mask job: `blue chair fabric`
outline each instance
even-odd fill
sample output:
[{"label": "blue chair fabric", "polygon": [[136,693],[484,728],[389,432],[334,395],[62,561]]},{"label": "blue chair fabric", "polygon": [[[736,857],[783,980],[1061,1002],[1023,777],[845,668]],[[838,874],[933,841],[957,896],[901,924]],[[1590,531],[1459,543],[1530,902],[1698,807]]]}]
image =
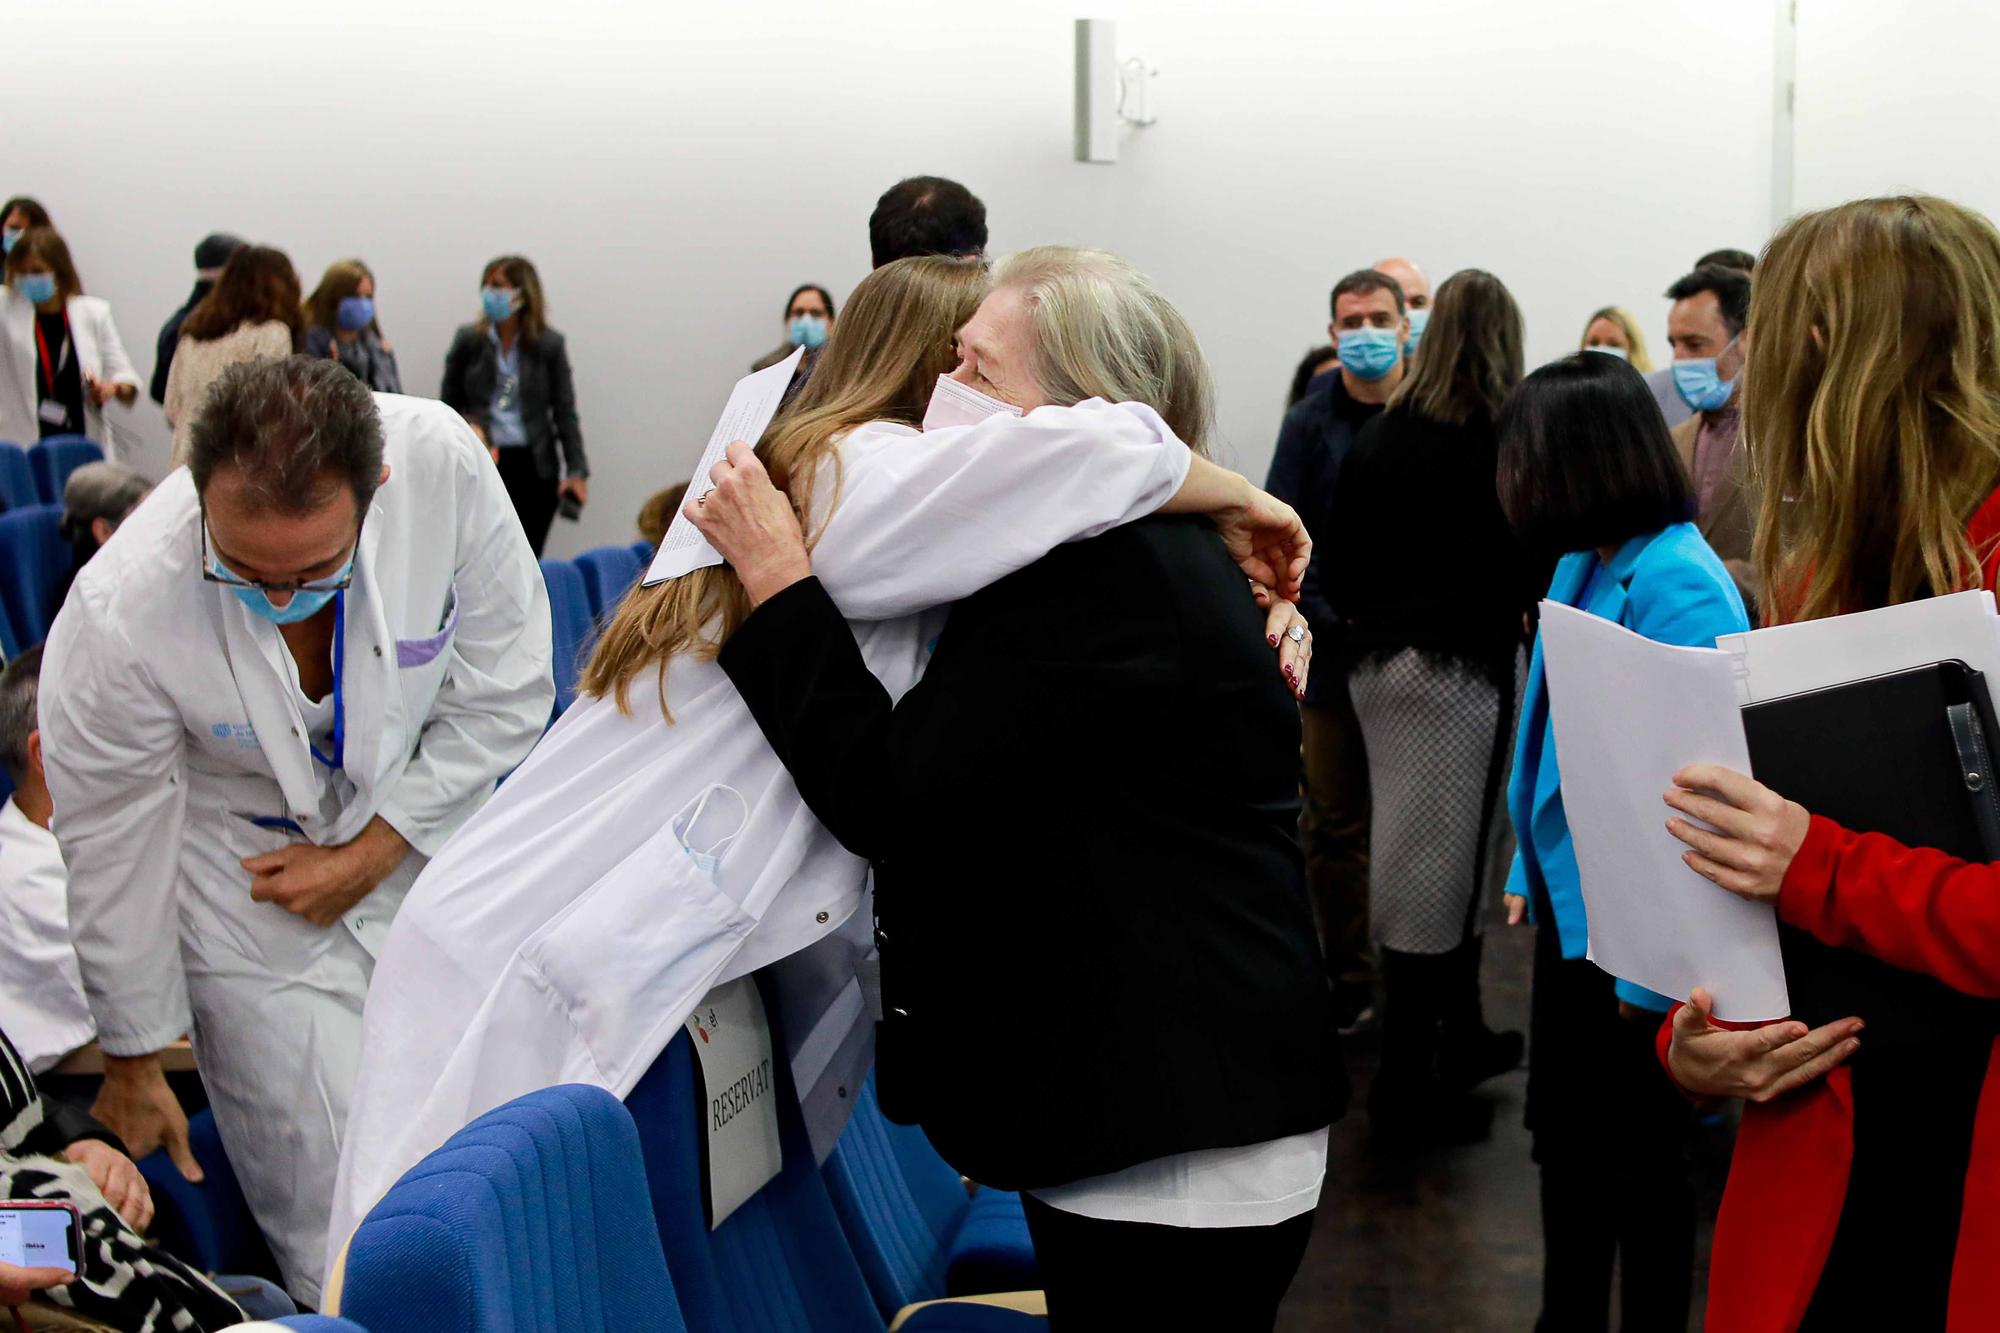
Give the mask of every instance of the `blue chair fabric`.
[{"label": "blue chair fabric", "polygon": [[338,1311],[376,1333],[512,1333],[516,1330],[554,1328],[590,1333],[643,1329],[679,1333],[685,1329],[649,1206],[639,1146],[631,1117],[609,1093],[581,1085],[562,1085],[529,1094],[478,1119],[409,1171],[366,1216],[348,1246]]},{"label": "blue chair fabric", "polygon": [[72,547],[60,536],[60,506],[32,505],[0,514],[0,617],[5,618],[17,651],[43,641],[57,611],[56,592],[63,578],[70,572],[74,558]]},{"label": "blue chair fabric", "polygon": [[84,464],[102,460],[103,454],[98,444],[82,436],[48,436],[27,449],[28,459],[41,503],[60,505],[68,475]]},{"label": "blue chair fabric", "polygon": [[584,551],[574,561],[583,576],[591,618],[595,621],[614,609],[643,571],[630,547],[607,546]]},{"label": "blue chair fabric", "polygon": [[269,1322],[276,1327],[300,1330],[304,1333],[371,1333],[368,1329],[345,1318],[315,1314],[287,1316]]},{"label": "blue chair fabric", "polygon": [[251,1275],[276,1280],[280,1275],[274,1259],[244,1197],[225,1150],[211,1110],[204,1109],[188,1118],[190,1147],[205,1176],[199,1184],[189,1182],[161,1149],[137,1163],[151,1188],[157,1209],[153,1232],[164,1248],[203,1271]]},{"label": "blue chair fabric", "polygon": [[649,567],[656,553],[656,549],[652,543],[641,541],[632,544],[629,548],[640,564],[642,573]]},{"label": "blue chair fabric", "polygon": [[553,632],[553,666],[556,691],[555,713],[558,717],[573,702],[584,651],[593,629],[584,576],[573,562],[544,558],[539,562],[549,597]]},{"label": "blue chair fabric", "polygon": [[17,444],[0,441],[0,511],[18,508],[40,503],[40,494],[26,450]]}]

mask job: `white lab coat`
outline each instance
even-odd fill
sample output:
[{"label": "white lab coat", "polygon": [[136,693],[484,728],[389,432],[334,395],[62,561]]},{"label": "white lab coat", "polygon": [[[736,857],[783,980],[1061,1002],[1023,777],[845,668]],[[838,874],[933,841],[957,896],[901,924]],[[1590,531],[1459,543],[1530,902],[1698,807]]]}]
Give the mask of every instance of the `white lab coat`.
[{"label": "white lab coat", "polygon": [[[400,915],[376,971],[364,1021],[363,1055],[328,1238],[334,1251],[399,1175],[479,1113],[554,1082],[585,1081],[626,1096],[709,988],[779,960],[792,959],[783,989],[792,1063],[806,1108],[851,1106],[845,1095],[873,1054],[853,962],[869,949],[864,897],[868,868],[821,827],[717,663],[683,654],[665,677],[673,725],[662,718],[651,673],[636,682],[628,716],[608,700],[581,697],[498,794],[426,870]],[[840,442],[839,496],[813,550],[814,570],[848,617],[868,666],[898,697],[916,681],[948,604],[1037,559],[1055,546],[1155,511],[1182,486],[1191,456],[1150,407],[1091,402],[924,433],[886,422],[857,429]],[[706,850],[741,825],[711,880],[682,847]],[[693,829],[685,827],[703,792],[717,783],[742,796],[711,799]],[[839,1128],[822,1116],[816,1140],[826,1144]],[[820,511],[833,478],[823,471]]]},{"label": "white lab coat", "polygon": [[95,1029],[82,986],[69,926],[66,869],[54,834],[31,821],[13,800],[0,798],[0,1027],[35,1074],[46,1072],[68,1053],[94,1039]]},{"label": "white lab coat", "polygon": [[[35,306],[7,286],[0,286],[0,441],[11,441],[28,447],[41,437],[38,410],[39,355],[34,335]],[[104,411],[89,402],[88,381],[92,379],[141,387],[141,381],[120,339],[107,301],[93,296],[74,296],[66,302],[75,355],[84,381],[85,422],[78,432],[99,443],[108,458],[117,460],[122,452],[116,441],[107,438]]]},{"label": "white lab coat", "polygon": [[[185,468],[170,474],[78,576],[47,642],[39,709],[57,832],[69,861],[73,937],[104,1049],[116,1055],[154,1051],[188,1030],[231,1162],[294,1295],[316,1301],[339,1141],[359,1050],[360,1015],[369,975],[401,900],[425,863],[532,747],[554,705],[546,589],[493,463],[460,417],[436,401],[377,394],[391,476],[372,499],[345,608],[345,772],[334,779],[310,756],[295,666],[275,626],[249,612],[229,589],[202,580],[198,498]],[[241,860],[297,842],[343,845],[379,814],[411,843],[415,853],[331,930],[252,898]],[[256,819],[292,819],[304,834],[257,825]]]}]

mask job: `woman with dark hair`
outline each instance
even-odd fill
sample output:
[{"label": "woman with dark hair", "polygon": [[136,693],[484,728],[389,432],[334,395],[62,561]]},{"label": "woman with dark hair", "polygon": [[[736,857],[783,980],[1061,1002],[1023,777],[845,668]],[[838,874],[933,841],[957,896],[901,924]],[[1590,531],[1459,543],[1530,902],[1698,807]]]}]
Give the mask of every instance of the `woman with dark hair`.
[{"label": "woman with dark hair", "polygon": [[164,414],[174,430],[171,464],[178,466],[186,462],[189,431],[211,384],[228,365],[263,357],[284,357],[302,349],[304,335],[299,278],[286,253],[264,245],[239,247],[227,260],[213,290],[194,309],[182,325],[181,338],[168,375]]},{"label": "woman with dark hair", "polygon": [[[1536,930],[1527,1114],[1540,1174],[1545,1261],[1541,1328],[1606,1328],[1614,1263],[1621,1276],[1622,1327],[1629,1330],[1687,1328],[1697,1215],[1684,1149],[1692,1109],[1654,1059],[1653,1036],[1669,1000],[1601,972],[1588,959],[1585,909],[1563,801],[1542,651],[1537,644],[1529,673],[1507,800],[1519,846],[1505,893],[1510,925],[1532,915]],[[1644,377],[1616,358],[1581,351],[1535,371],[1510,397],[1499,422],[1498,497],[1518,537],[1533,551],[1561,555],[1547,599],[1600,616],[1657,642],[1711,648],[1718,636],[1750,628],[1730,573],[1694,527],[1690,485]]]},{"label": "woman with dark hair", "polygon": [[29,227],[49,227],[53,225],[46,209],[35,200],[24,196],[15,196],[0,205],[0,255],[10,252],[15,244]]},{"label": "woman with dark hair", "polygon": [[374,392],[402,393],[400,375],[394,351],[382,333],[376,313],[376,283],[368,266],[357,258],[333,262],[303,306],[304,350],[309,355],[335,358]]},{"label": "woman with dark hair", "polygon": [[103,407],[114,399],[130,407],[141,383],[118,334],[108,302],[86,294],[64,239],[50,227],[29,227],[5,254],[6,287],[0,290],[0,361],[11,360],[18,373],[0,378],[0,439],[24,443],[58,435],[83,435],[100,443],[109,457],[117,452],[107,435]]},{"label": "woman with dark hair", "polygon": [[1370,919],[1385,991],[1382,1063],[1370,1094],[1371,1126],[1379,1136],[1403,1140],[1476,1138],[1490,1124],[1490,1107],[1462,1098],[1474,1084],[1519,1065],[1523,1042],[1519,1033],[1493,1033],[1483,1023],[1479,996],[1480,908],[1493,875],[1490,864],[1527,611],[1538,589],[1531,561],[1509,529],[1495,493],[1495,420],[1522,371],[1522,317],[1506,286],[1487,272],[1466,269],[1439,287],[1420,358],[1379,415],[1364,426],[1342,467],[1324,568],[1330,603],[1339,615],[1348,688],[1365,741],[1372,801]]},{"label": "woman with dark hair", "polygon": [[575,400],[573,376],[563,335],[548,325],[542,286],[533,263],[521,256],[503,256],[490,261],[481,274],[481,318],[458,329],[446,358],[440,398],[466,417],[488,446],[532,548],[540,556],[559,505],[567,498],[578,512],[588,501],[588,467]]},{"label": "woman with dark hair", "polygon": [[835,317],[835,306],[830,291],[816,284],[801,284],[787,300],[785,316],[785,342],[777,349],[756,361],[751,367],[754,372],[782,362],[796,349],[803,348],[805,353],[794,372],[781,403],[781,409],[790,404],[807,383],[820,358],[820,351],[831,332]]},{"label": "woman with dark hair", "polygon": [[1311,391],[1316,382],[1325,383],[1320,377],[1332,374],[1340,369],[1338,350],[1330,344],[1322,344],[1309,349],[1295,369],[1286,401],[1287,410],[1294,406]]}]

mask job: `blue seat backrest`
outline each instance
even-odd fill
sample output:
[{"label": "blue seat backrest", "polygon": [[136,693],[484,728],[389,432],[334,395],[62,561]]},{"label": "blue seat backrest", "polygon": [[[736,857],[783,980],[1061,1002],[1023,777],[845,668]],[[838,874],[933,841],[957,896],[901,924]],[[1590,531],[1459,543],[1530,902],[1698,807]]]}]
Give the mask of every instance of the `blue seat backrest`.
[{"label": "blue seat backrest", "polygon": [[590,549],[574,558],[584,580],[591,616],[594,621],[604,616],[617,605],[642,572],[639,562],[629,547],[609,546]]},{"label": "blue seat backrest", "polygon": [[[844,1234],[811,1151],[790,1074],[782,1055],[775,1063],[772,1097],[778,1107],[783,1163],[780,1173],[712,1232],[705,1221],[702,1179],[702,1108],[691,1043],[685,1029],[678,1033],[626,1100],[638,1124],[656,1216],[669,1267],[689,1326],[710,1333],[816,1333],[823,1330],[881,1330],[886,1324]],[[774,1049],[784,1051],[783,1039],[774,1037]]]},{"label": "blue seat backrest", "polygon": [[556,693],[555,711],[559,715],[573,700],[583,654],[592,630],[592,619],[583,575],[573,562],[544,558],[539,562],[549,596],[553,634],[553,664]]},{"label": "blue seat backrest", "polygon": [[[959,1174],[940,1158],[918,1127],[891,1124],[879,1108],[872,1073],[857,1097],[849,1123],[824,1167],[827,1186],[841,1223],[885,1318],[908,1304],[947,1296],[948,1246],[972,1206]],[[914,1135],[916,1146],[903,1141]]]},{"label": "blue seat backrest", "polygon": [[159,1205],[153,1231],[165,1249],[207,1272],[255,1275],[277,1280],[279,1271],[243,1195],[225,1151],[211,1110],[205,1109],[188,1118],[189,1146],[203,1170],[204,1181],[191,1184],[161,1149],[137,1163]]},{"label": "blue seat backrest", "polygon": [[302,1333],[371,1333],[362,1326],[344,1318],[314,1314],[286,1316],[270,1322],[279,1327],[298,1330]]},{"label": "blue seat backrest", "polygon": [[643,541],[632,544],[629,548],[640,564],[642,572],[649,567],[656,554],[656,549],[653,544]]},{"label": "blue seat backrest", "polygon": [[56,601],[57,587],[73,565],[73,550],[60,534],[60,506],[34,505],[0,514],[0,612],[6,619],[18,650],[43,641],[58,609]]},{"label": "blue seat backrest", "polygon": [[509,1333],[558,1327],[569,1333],[608,1333],[630,1329],[685,1330],[653,1221],[638,1143],[630,1114],[606,1092],[581,1085],[560,1085],[530,1094],[477,1119],[411,1170],[371,1209],[348,1245],[339,1312],[376,1333]]},{"label": "blue seat backrest", "polygon": [[64,486],[70,473],[86,463],[103,460],[103,452],[97,444],[82,436],[50,436],[28,448],[28,459],[42,504],[62,504]]},{"label": "blue seat backrest", "polygon": [[19,445],[8,442],[0,442],[0,510],[17,508],[39,503],[40,496],[26,451]]}]

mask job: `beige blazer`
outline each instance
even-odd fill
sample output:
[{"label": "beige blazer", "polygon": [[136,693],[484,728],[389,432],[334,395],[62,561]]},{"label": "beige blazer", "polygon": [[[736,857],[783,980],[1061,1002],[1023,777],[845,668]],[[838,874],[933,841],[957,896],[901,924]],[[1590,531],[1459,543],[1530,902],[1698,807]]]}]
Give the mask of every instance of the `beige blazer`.
[{"label": "beige blazer", "polygon": [[[1758,621],[1757,578],[1752,562],[1758,501],[1747,473],[1747,460],[1740,449],[1707,508],[1695,518],[1700,532],[1728,568],[1751,613],[1753,624]],[[1694,460],[1697,437],[1705,415],[1698,413],[1670,429],[1670,433],[1691,486],[1695,485]]]}]

